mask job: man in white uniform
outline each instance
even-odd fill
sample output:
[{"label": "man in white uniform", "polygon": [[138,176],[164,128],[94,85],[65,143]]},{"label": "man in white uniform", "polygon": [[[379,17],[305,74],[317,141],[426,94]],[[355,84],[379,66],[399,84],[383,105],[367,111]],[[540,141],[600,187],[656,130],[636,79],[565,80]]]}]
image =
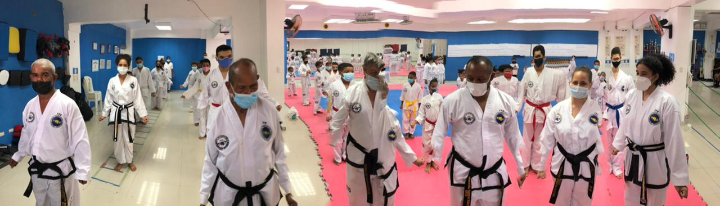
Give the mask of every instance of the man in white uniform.
[{"label": "man in white uniform", "polygon": [[333,62],[328,62],[323,68],[320,64],[316,64],[317,68],[318,68],[314,79],[315,85],[314,107],[313,114],[315,115],[318,113],[323,113],[322,107],[320,106],[320,102],[323,96],[323,94],[328,85],[328,81],[330,73],[328,71],[332,69],[331,65],[332,63]]},{"label": "man in white uniform", "polygon": [[[198,63],[196,62],[192,62],[191,65],[191,69],[185,81],[180,87],[182,89],[186,88],[193,85],[196,81],[197,80],[197,76],[195,76],[200,74],[200,71],[198,71]],[[190,101],[191,101],[191,105],[190,112],[193,113],[193,119],[195,126],[199,126],[199,118],[198,114],[193,112],[196,110],[197,104],[197,99],[195,95],[193,95]]]},{"label": "man in white uniform", "polygon": [[233,100],[221,106],[215,125],[209,129],[208,138],[206,142],[206,152],[201,182],[200,197],[201,205],[205,205],[209,202],[215,205],[237,206],[242,205],[278,205],[282,197],[280,188],[285,191],[288,205],[293,206],[298,205],[293,198],[291,191],[292,186],[288,175],[289,170],[285,162],[286,158],[282,133],[280,129],[280,118],[275,108],[274,100],[264,98],[258,95],[259,84],[257,70],[253,61],[248,59],[241,59],[229,67],[228,77],[229,81],[220,86],[231,92],[224,97]]},{"label": "man in white uniform", "polygon": [[419,101],[423,98],[423,93],[422,89],[420,85],[416,83],[416,73],[412,70],[408,75],[408,83],[404,83],[400,99],[400,109],[403,113],[403,117],[402,121],[403,125],[403,133],[407,139],[414,139],[413,135],[415,130],[414,126],[411,126],[411,122],[415,120],[417,116],[417,110],[421,106]]},{"label": "man in white uniform", "polygon": [[448,127],[452,127],[451,139],[454,147],[448,158],[449,171],[451,184],[450,193],[450,205],[482,206],[493,205],[503,205],[505,190],[511,183],[507,169],[503,159],[504,147],[506,142],[518,166],[518,185],[521,189],[526,174],[522,168],[523,162],[520,153],[523,144],[518,125],[518,120],[513,112],[515,104],[513,98],[506,94],[490,87],[489,83],[492,78],[493,65],[491,61],[483,56],[475,56],[467,62],[467,86],[452,93],[443,101],[438,121],[432,136],[432,145],[437,160],[441,158]]},{"label": "man in white uniform", "polygon": [[[635,86],[633,78],[622,71],[619,67],[621,63],[622,59],[621,51],[617,46],[611,50],[612,66],[612,73],[606,77],[607,83],[605,92],[604,92],[607,110],[605,112],[603,118],[609,122],[606,128],[608,135],[606,135],[610,143],[616,140],[616,135],[623,120],[621,116],[621,110],[625,105],[625,100],[627,95]],[[611,173],[617,177],[622,179],[622,166],[624,158],[624,151],[621,150],[618,155],[613,155],[609,153],[609,159],[611,166]]]},{"label": "man in white uniform", "polygon": [[195,75],[194,81],[189,84],[190,86],[186,92],[181,96],[182,99],[186,99],[191,96],[191,101],[195,101],[194,105],[196,105],[194,113],[198,118],[198,123],[195,124],[195,126],[199,126],[199,139],[203,139],[206,138],[206,132],[207,118],[208,108],[200,109],[199,107],[200,97],[202,93],[202,90],[207,83],[208,75],[210,72],[211,64],[208,59],[204,59],[199,62],[202,67]]},{"label": "man in white uniform", "polygon": [[593,77],[592,82],[593,80],[593,83],[590,94],[591,99],[595,100],[598,104],[602,110],[603,107],[604,109],[604,103],[600,100],[602,97],[604,93],[604,89],[602,88],[602,84],[604,80],[600,80],[599,70],[600,68],[600,61],[595,59],[593,68],[591,70]]},{"label": "man in white uniform", "polygon": [[512,67],[513,68],[512,75],[516,77],[518,76],[519,66],[517,62],[517,60],[514,56],[511,60],[511,64],[510,64]]},{"label": "man in white uniform", "polygon": [[503,72],[503,76],[494,78],[491,83],[493,87],[510,95],[516,102],[518,99],[518,91],[520,84],[517,78],[513,76],[512,71],[513,73],[513,67],[509,65],[502,65],[498,68]]},{"label": "man in white uniform", "polygon": [[[427,86],[432,79],[436,79],[435,72],[435,68],[437,65],[433,57],[428,57],[428,59],[427,63],[424,64],[423,75],[425,85]],[[427,88],[422,88],[425,89],[427,92]],[[440,81],[439,84],[441,83]]]},{"label": "man in white uniform", "polygon": [[434,77],[438,79],[438,81],[441,85],[445,84],[445,75],[446,69],[443,63],[443,59],[441,56],[437,56],[435,60],[436,64],[436,65],[434,68]]},{"label": "man in white uniform", "polygon": [[171,61],[171,60],[170,56],[167,56],[166,61],[165,59],[163,63],[165,71],[168,72],[169,75],[171,80],[167,86],[167,91],[170,92],[170,88],[172,85],[172,78],[174,78],[174,65]]},{"label": "man in white uniform", "polygon": [[132,75],[138,80],[139,86],[141,90],[143,100],[146,108],[151,108],[152,103],[151,98],[156,96],[156,89],[155,84],[152,78],[150,69],[144,66],[144,60],[140,57],[136,57],[136,67],[132,71]]},{"label": "man in white uniform", "polygon": [[[343,105],[346,91],[353,83],[354,75],[353,66],[350,64],[344,63],[340,64],[341,78],[331,83],[327,91],[326,90],[326,95],[329,96],[328,110],[328,116],[326,117],[326,121],[330,121],[333,115],[338,112],[340,107]],[[342,135],[338,142],[335,142],[334,153],[334,163],[337,165],[341,164],[345,159],[346,157],[346,145],[347,137],[349,130],[348,131],[347,120],[342,127]]]},{"label": "man in white uniform", "polygon": [[167,95],[167,87],[172,85],[171,77],[169,72],[163,68],[161,60],[156,63],[156,68],[152,70],[151,74],[156,86],[156,90],[160,94],[157,94],[153,100],[152,106],[154,110],[162,110],[165,99]]},{"label": "man in white uniform", "polygon": [[515,110],[517,112],[522,108],[524,103],[527,103],[524,108],[523,112],[524,128],[523,136],[525,144],[522,150],[523,161],[526,172],[532,168],[540,168],[545,166],[540,165],[540,152],[541,146],[539,138],[543,128],[546,117],[546,113],[550,110],[552,101],[561,101],[566,99],[566,87],[568,83],[565,76],[559,70],[545,69],[544,62],[546,59],[544,46],[538,45],[533,48],[534,61],[535,66],[531,69],[526,70],[519,89],[519,100]]},{"label": "man in white uniform", "polygon": [[58,76],[55,72],[55,65],[47,59],[38,59],[31,66],[31,74],[32,88],[38,95],[29,101],[22,113],[24,130],[22,130],[18,150],[10,160],[9,164],[12,169],[27,156],[31,156],[28,169],[31,179],[24,196],[29,197],[33,191],[37,205],[60,205],[79,206],[81,201],[79,183],[86,184],[88,179],[88,174],[91,167],[91,150],[85,123],[78,107],[74,101],[54,88]]},{"label": "man in white uniform", "polygon": [[310,105],[309,98],[310,78],[310,76],[312,72],[312,70],[308,64],[308,58],[307,56],[303,56],[303,64],[299,67],[298,71],[300,76],[301,76],[301,83],[303,99],[303,106],[308,106]]}]

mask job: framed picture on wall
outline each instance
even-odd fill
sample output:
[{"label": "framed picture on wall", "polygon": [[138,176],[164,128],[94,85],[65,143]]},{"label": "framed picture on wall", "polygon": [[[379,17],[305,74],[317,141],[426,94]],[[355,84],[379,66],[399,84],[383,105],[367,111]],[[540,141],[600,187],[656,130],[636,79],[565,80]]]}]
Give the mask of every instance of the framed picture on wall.
[{"label": "framed picture on wall", "polygon": [[92,46],[93,51],[97,51],[98,49],[98,43],[96,42],[94,42],[93,41]]},{"label": "framed picture on wall", "polygon": [[107,52],[108,54],[112,54],[113,52],[113,46],[112,45],[108,45],[107,48]]},{"label": "framed picture on wall", "polygon": [[92,72],[97,72],[99,68],[99,62],[96,58],[95,60],[92,60]]},{"label": "framed picture on wall", "polygon": [[105,46],[106,45],[102,44],[100,46],[100,52],[101,54],[105,54]]},{"label": "framed picture on wall", "polygon": [[100,59],[99,65],[99,69],[105,69],[105,59]]},{"label": "framed picture on wall", "polygon": [[122,45],[121,44],[120,49],[127,49],[126,46],[127,45]]},{"label": "framed picture on wall", "polygon": [[119,54],[119,48],[116,44],[114,47],[114,54]]},{"label": "framed picture on wall", "polygon": [[106,69],[111,69],[112,67],[112,60],[108,59],[107,61],[106,59]]}]

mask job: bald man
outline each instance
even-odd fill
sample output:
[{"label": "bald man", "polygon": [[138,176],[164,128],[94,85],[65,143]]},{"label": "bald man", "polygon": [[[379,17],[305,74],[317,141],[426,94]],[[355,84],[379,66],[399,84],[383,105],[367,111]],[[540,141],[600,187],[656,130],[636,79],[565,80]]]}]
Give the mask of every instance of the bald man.
[{"label": "bald man", "polygon": [[54,86],[58,76],[55,72],[55,66],[48,59],[38,59],[31,65],[31,75],[32,87],[38,95],[28,102],[23,112],[23,124],[26,129],[22,130],[18,150],[12,157],[9,163],[12,169],[27,156],[31,156],[28,170],[31,176],[31,180],[24,194],[28,198],[33,191],[35,193],[36,205],[65,205],[76,206],[80,205],[80,196],[79,183],[86,184],[88,179],[88,175],[91,165],[91,150],[85,123],[78,107],[74,101],[56,90]]},{"label": "bald man", "polygon": [[259,80],[255,64],[252,60],[243,58],[229,66],[228,81],[223,85],[229,92],[228,96],[231,101],[221,106],[216,122],[209,130],[206,145],[206,153],[200,191],[201,205],[205,205],[209,202],[215,205],[231,206],[244,205],[278,205],[282,197],[279,187],[286,191],[287,203],[291,206],[298,206],[290,192],[292,187],[289,179],[283,137],[280,131],[280,118],[273,101],[258,95]]}]

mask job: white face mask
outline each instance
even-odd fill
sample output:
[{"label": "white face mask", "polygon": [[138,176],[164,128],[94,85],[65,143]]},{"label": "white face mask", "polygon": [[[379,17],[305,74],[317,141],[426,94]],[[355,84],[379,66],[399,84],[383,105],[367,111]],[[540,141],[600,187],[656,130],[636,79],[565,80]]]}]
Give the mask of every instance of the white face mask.
[{"label": "white face mask", "polygon": [[117,69],[119,74],[121,75],[125,75],[127,73],[128,69],[127,67],[121,67],[119,65]]},{"label": "white face mask", "polygon": [[478,83],[466,82],[466,87],[470,92],[472,96],[477,97],[485,95],[487,93],[488,87],[487,88],[488,83]]},{"label": "white face mask", "polygon": [[636,88],[640,91],[645,91],[650,87],[652,83],[651,80],[645,77],[639,76],[636,81]]}]

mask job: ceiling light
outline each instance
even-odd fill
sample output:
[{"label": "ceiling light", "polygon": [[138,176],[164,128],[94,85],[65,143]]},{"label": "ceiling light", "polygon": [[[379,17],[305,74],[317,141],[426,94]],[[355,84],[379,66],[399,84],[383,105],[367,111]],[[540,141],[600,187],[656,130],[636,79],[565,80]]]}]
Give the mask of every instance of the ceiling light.
[{"label": "ceiling light", "polygon": [[381,22],[390,23],[399,23],[403,21],[404,20],[396,19],[386,19]]},{"label": "ceiling light", "polygon": [[355,20],[347,19],[329,19],[324,22],[326,23],[331,23],[344,24],[353,22]]},{"label": "ceiling light", "polygon": [[607,14],[610,12],[604,11],[592,11],[589,13],[596,14]]},{"label": "ceiling light", "polygon": [[692,21],[696,22],[700,20],[695,19]]},{"label": "ceiling light", "polygon": [[307,5],[292,5],[288,8],[290,9],[297,10],[303,10],[309,6]]},{"label": "ceiling light", "polygon": [[162,30],[167,31],[172,30],[171,23],[169,22],[156,22],[156,27],[158,30]]},{"label": "ceiling light", "polygon": [[493,21],[481,20],[482,21],[476,21],[470,22],[467,24],[493,24],[497,22]]},{"label": "ceiling light", "polygon": [[590,19],[586,19],[568,18],[548,18],[546,19],[517,19],[509,21],[509,23],[515,23],[519,24],[528,23],[585,23],[589,21],[590,21]]},{"label": "ceiling light", "polygon": [[382,10],[372,10],[371,13],[382,13]]}]

